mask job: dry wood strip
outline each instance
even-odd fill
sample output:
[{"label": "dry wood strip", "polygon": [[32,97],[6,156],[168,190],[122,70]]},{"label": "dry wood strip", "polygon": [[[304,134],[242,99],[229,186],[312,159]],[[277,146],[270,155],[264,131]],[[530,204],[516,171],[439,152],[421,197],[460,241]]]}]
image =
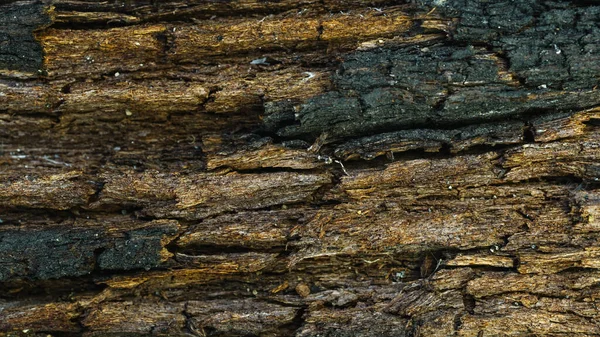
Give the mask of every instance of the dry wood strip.
[{"label": "dry wood strip", "polygon": [[30,114],[55,116],[54,109],[61,104],[60,89],[51,87],[47,85],[36,83],[37,84],[5,81],[0,81],[0,104],[4,112],[11,114],[25,115]]},{"label": "dry wood strip", "polygon": [[361,10],[366,6],[372,6],[374,11],[382,12],[385,5],[395,5],[395,1],[386,0],[366,1],[332,1],[300,0],[266,1],[191,1],[182,2],[174,1],[163,1],[159,3],[137,2],[119,4],[113,3],[59,0],[54,3],[56,10],[56,22],[67,24],[90,25],[103,23],[119,25],[128,24],[135,24],[143,21],[166,20],[171,21],[197,19],[214,19],[218,17],[253,16],[260,18],[277,13],[290,12],[294,15],[305,15],[312,12],[322,13],[327,12],[351,11],[355,9]]},{"label": "dry wood strip", "polygon": [[268,211],[238,212],[234,214],[226,214],[205,220],[201,223],[192,226],[178,238],[177,244],[181,249],[190,251],[196,247],[237,247],[256,249],[267,249],[275,247],[284,247],[288,241],[293,229],[298,222],[306,221],[315,212],[302,208],[276,211]]},{"label": "dry wood strip", "polygon": [[300,16],[294,18],[268,17],[263,20],[245,19],[240,20],[228,19],[213,21],[201,21],[197,24],[145,25],[99,30],[67,30],[49,29],[40,34],[39,38],[45,53],[45,67],[50,77],[65,76],[85,76],[123,72],[156,70],[182,63],[209,63],[229,55],[239,56],[248,53],[268,53],[274,51],[306,50],[330,43],[355,45],[357,41],[379,37],[393,36],[408,31],[412,26],[412,18],[397,10],[391,10],[384,16],[376,11],[369,10],[344,14],[330,14],[305,18]]},{"label": "dry wood strip", "polygon": [[0,204],[5,207],[47,208],[61,210],[67,209],[87,204],[89,199],[95,192],[94,186],[85,181],[82,172],[72,171],[63,174],[59,174],[42,177],[39,180],[34,177],[20,177],[20,179],[12,182],[8,181],[4,181],[0,190]]},{"label": "dry wood strip", "polygon": [[[131,171],[127,172],[107,172],[104,178],[106,182],[97,202],[92,205],[93,210],[113,205],[126,205],[140,207],[147,205],[152,206],[144,209],[140,213],[157,217],[173,217],[189,219],[198,219],[226,212],[257,209],[288,204],[310,202],[314,200],[316,191],[332,182],[329,174],[292,173],[284,172],[265,174],[246,174],[230,173],[221,175],[209,174],[198,174],[180,177],[176,175],[147,171],[142,174]],[[162,203],[162,207],[155,206]]]},{"label": "dry wood strip", "polygon": [[164,41],[167,27],[163,25],[152,25],[143,27],[123,28],[115,28],[111,30],[79,31],[48,29],[39,38],[45,52],[44,65],[49,76],[54,77],[62,73],[73,74],[88,74],[92,73],[113,74],[118,71],[133,71],[148,68],[157,68],[160,63],[164,53]]}]

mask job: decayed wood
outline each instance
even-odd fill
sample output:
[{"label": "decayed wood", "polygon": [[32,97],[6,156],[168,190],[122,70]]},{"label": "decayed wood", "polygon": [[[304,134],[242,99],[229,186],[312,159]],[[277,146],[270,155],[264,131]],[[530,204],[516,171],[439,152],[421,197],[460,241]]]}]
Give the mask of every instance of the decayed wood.
[{"label": "decayed wood", "polygon": [[597,320],[600,212],[600,90],[600,8],[591,2],[491,1],[326,1],[300,0],[270,1],[105,2],[58,0],[5,2],[0,8],[0,283],[0,335],[119,336],[467,336],[600,336]]}]

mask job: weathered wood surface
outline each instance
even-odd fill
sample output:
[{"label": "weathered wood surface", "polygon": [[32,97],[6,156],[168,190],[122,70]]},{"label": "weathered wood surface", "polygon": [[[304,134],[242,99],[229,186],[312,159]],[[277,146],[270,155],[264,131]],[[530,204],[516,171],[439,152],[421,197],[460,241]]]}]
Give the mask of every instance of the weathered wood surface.
[{"label": "weathered wood surface", "polygon": [[600,133],[600,7],[589,1],[415,1],[404,4],[394,1],[285,0],[281,1],[87,1],[5,1],[0,7],[0,282],[0,336],[449,336],[600,336],[598,303],[600,275]]}]

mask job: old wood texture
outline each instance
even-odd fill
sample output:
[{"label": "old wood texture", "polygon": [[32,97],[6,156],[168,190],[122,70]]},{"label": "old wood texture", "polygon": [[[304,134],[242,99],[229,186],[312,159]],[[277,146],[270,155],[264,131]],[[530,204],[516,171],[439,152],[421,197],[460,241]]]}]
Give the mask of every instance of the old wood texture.
[{"label": "old wood texture", "polygon": [[422,0],[406,2],[379,0],[267,0],[121,1],[59,0],[1,2],[0,12],[0,336],[600,336],[600,89],[600,7],[593,1]]}]

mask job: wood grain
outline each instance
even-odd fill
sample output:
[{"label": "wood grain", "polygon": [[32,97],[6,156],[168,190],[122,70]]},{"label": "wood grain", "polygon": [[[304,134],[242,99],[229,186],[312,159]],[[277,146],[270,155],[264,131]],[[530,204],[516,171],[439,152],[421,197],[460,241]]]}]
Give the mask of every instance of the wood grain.
[{"label": "wood grain", "polygon": [[546,1],[373,1],[104,1],[5,1],[0,7],[0,284],[0,336],[573,336],[598,336],[598,309],[600,202],[600,66],[600,7],[592,2]]}]

